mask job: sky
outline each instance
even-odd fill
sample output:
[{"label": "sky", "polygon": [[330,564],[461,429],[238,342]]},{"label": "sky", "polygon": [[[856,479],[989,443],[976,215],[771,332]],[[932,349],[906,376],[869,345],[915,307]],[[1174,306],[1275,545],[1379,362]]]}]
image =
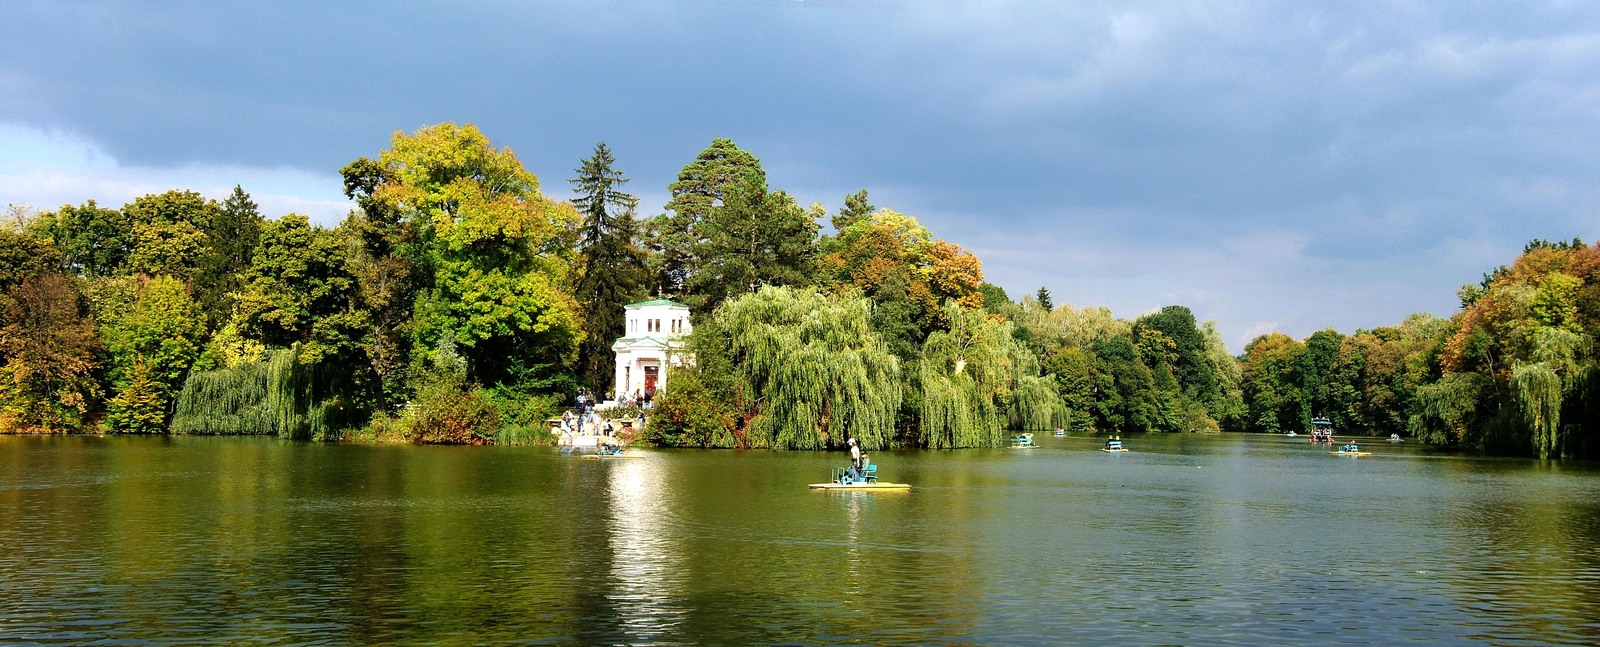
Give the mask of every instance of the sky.
[{"label": "sky", "polygon": [[835,211],[848,193],[867,188],[874,204],[905,213],[981,258],[986,278],[1017,298],[1047,287],[1057,304],[1105,306],[1126,319],[1176,303],[1212,321],[1235,352],[1257,335],[1278,330],[1300,339],[1328,326],[1345,333],[1397,324],[1413,311],[1451,316],[1459,287],[1516,258],[1528,240],[1600,239],[1600,9],[1591,2],[1006,2],[823,0],[336,2],[104,2],[11,0],[0,12],[0,205],[124,204],[136,196],[182,187],[220,200],[238,183],[271,218],[295,211],[332,226],[348,211],[337,170],[359,156],[376,157],[394,133],[446,121],[476,124],[496,146],[510,146],[551,197],[570,198],[568,178],[599,141],[608,142],[645,216],[659,214],[678,171],[718,136],[759,156],[772,186]]}]

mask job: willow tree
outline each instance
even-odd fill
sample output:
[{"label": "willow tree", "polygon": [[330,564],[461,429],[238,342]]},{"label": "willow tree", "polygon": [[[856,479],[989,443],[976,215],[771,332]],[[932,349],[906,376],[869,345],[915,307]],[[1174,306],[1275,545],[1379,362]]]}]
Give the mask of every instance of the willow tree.
[{"label": "willow tree", "polygon": [[884,447],[890,439],[902,395],[899,363],[871,326],[870,301],[853,295],[824,295],[810,288],[768,287],[726,302],[713,313],[713,325],[725,334],[734,375],[733,389],[744,410],[746,443],[751,446],[799,449],[817,449],[842,445],[851,436],[867,449]]},{"label": "willow tree", "polygon": [[1512,374],[1512,383],[1526,423],[1532,432],[1534,449],[1543,460],[1559,453],[1561,448],[1561,409],[1566,396],[1577,384],[1589,367],[1582,359],[1589,349],[1589,340],[1580,334],[1563,328],[1539,327],[1531,336],[1533,344],[1532,357],[1535,361],[1515,364]]},{"label": "willow tree", "polygon": [[985,316],[984,312],[964,309],[954,302],[948,302],[942,316],[951,324],[948,330],[931,333],[922,348],[919,379],[922,395],[919,420],[923,443],[932,448],[994,447],[1006,443],[1005,424],[1015,411],[1017,421],[1030,427],[1042,427],[1062,410],[1053,380],[1043,381],[1037,376],[1037,360],[1012,336],[1012,324]]}]

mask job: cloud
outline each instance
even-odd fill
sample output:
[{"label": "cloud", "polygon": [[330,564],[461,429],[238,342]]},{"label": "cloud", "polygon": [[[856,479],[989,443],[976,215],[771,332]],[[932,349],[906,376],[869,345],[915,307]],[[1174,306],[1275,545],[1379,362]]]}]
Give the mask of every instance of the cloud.
[{"label": "cloud", "polygon": [[0,124],[0,204],[27,204],[38,210],[50,210],[65,204],[77,204],[92,199],[104,206],[118,207],[139,196],[174,189],[190,189],[217,200],[224,199],[235,185],[241,185],[269,218],[292,212],[310,216],[314,221],[329,225],[336,224],[352,206],[342,195],[342,183],[337,174],[316,173],[288,167],[264,168],[234,165],[124,166],[95,143],[68,132],[35,128],[14,124]]}]

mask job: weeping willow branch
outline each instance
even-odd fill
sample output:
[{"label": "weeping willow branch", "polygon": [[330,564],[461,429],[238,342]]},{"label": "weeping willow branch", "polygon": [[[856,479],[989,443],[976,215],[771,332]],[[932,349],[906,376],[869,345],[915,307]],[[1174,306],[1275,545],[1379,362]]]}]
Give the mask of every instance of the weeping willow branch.
[{"label": "weeping willow branch", "polygon": [[275,435],[289,439],[333,438],[340,427],[353,423],[351,416],[362,413],[350,409],[342,399],[323,393],[337,376],[327,374],[327,368],[319,364],[303,364],[297,347],[272,351],[265,360],[243,364],[237,367],[191,374],[178,396],[172,426],[173,432],[189,434],[250,435]]},{"label": "weeping willow branch", "polygon": [[811,289],[764,287],[758,292],[730,300],[715,311],[716,326],[727,333],[734,367],[736,392],[753,395],[741,401],[747,421],[744,440],[749,446],[814,449],[840,445],[851,436],[868,449],[885,446],[892,434],[895,414],[901,403],[900,365],[870,325],[870,301],[852,296],[825,296]]},{"label": "weeping willow branch", "polygon": [[953,302],[947,304],[944,313],[951,329],[930,334],[923,348],[918,377],[923,397],[919,413],[924,442],[931,448],[991,447],[1006,444],[1005,426],[1008,422],[1021,428],[1045,429],[1066,415],[1052,377],[1038,377],[1036,357],[1013,338],[1011,323],[989,319],[981,312],[967,312]]}]

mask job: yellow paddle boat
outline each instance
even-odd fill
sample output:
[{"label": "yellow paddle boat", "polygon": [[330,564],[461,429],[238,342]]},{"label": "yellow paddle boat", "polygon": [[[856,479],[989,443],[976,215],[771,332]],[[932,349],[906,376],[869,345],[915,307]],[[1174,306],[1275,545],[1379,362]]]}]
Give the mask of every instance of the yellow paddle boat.
[{"label": "yellow paddle boat", "polygon": [[847,490],[856,491],[861,490],[870,491],[879,490],[906,491],[912,488],[909,484],[881,482],[877,478],[877,464],[869,464],[859,473],[852,472],[849,468],[841,467],[833,467],[830,481],[825,483],[815,483],[807,485],[810,489],[827,490]]},{"label": "yellow paddle boat", "polygon": [[1356,443],[1354,442],[1341,446],[1338,451],[1328,453],[1331,455],[1338,456],[1349,456],[1353,457],[1368,456],[1372,455],[1372,452],[1365,451],[1361,451]]},{"label": "yellow paddle boat", "polygon": [[1122,445],[1122,440],[1114,438],[1107,441],[1101,451],[1110,453],[1127,452],[1130,451]]}]

